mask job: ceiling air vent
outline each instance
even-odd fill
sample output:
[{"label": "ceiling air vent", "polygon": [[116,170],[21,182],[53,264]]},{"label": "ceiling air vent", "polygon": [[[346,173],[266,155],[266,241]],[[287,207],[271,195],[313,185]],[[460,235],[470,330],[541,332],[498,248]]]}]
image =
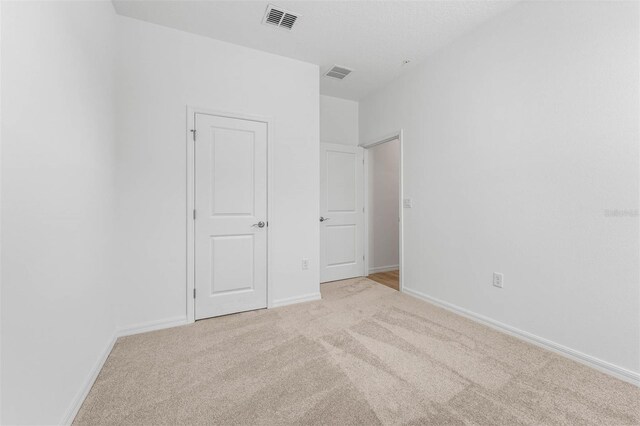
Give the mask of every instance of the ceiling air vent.
[{"label": "ceiling air vent", "polygon": [[301,15],[277,7],[270,4],[267,8],[263,21],[263,24],[270,25],[280,28],[288,30],[292,30],[295,23],[300,16]]},{"label": "ceiling air vent", "polygon": [[353,70],[341,66],[335,65],[325,73],[325,76],[333,78],[342,80],[343,79],[350,74]]}]

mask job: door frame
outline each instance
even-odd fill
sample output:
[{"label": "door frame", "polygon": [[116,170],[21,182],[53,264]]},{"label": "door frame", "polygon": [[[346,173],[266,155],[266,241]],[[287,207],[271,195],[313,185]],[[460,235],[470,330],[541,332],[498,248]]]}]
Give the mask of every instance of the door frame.
[{"label": "door frame", "polygon": [[365,260],[364,264],[365,270],[365,276],[369,275],[370,256],[369,249],[369,222],[368,218],[369,200],[369,175],[368,171],[369,155],[369,149],[381,144],[395,140],[399,140],[400,159],[399,170],[399,202],[398,206],[399,212],[399,272],[400,276],[399,283],[399,291],[403,293],[404,285],[404,215],[403,202],[404,194],[403,189],[404,161],[403,128],[386,136],[375,139],[369,142],[362,143],[358,146],[364,148],[364,202],[366,214],[364,216],[364,240]]},{"label": "door frame", "polygon": [[186,178],[186,259],[186,314],[188,323],[195,323],[195,300],[194,296],[195,282],[195,220],[193,214],[195,207],[195,156],[193,135],[191,130],[195,128],[195,114],[203,114],[221,117],[260,122],[267,124],[267,215],[266,219],[267,245],[267,309],[271,308],[273,303],[272,298],[274,293],[272,287],[272,252],[273,241],[271,229],[274,227],[272,202],[273,186],[273,121],[272,117],[233,112],[223,111],[202,107],[186,106],[187,115],[186,128],[185,132],[187,169]]}]

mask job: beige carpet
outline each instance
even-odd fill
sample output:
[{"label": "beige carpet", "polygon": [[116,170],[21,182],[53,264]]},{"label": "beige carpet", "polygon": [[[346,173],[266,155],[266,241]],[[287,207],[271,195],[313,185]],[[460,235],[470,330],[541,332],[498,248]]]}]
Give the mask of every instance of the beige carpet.
[{"label": "beige carpet", "polygon": [[185,326],[119,339],[77,417],[74,424],[125,424],[148,425],[175,424],[335,424],[413,424],[453,425],[585,424],[619,425],[640,423],[640,389],[631,385],[368,280],[356,279],[322,285],[322,301],[221,317]]}]

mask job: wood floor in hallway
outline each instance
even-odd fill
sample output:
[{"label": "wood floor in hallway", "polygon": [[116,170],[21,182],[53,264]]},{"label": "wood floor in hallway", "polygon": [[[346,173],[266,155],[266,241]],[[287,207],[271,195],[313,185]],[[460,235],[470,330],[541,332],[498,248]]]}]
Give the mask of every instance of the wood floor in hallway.
[{"label": "wood floor in hallway", "polygon": [[392,271],[380,272],[369,275],[367,278],[374,281],[396,290],[399,290],[399,270],[394,270]]}]

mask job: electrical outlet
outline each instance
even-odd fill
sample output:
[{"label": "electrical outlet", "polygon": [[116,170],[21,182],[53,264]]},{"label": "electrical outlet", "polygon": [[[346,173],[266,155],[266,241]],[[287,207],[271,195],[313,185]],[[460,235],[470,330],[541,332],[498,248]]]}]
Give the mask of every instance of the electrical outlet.
[{"label": "electrical outlet", "polygon": [[305,258],[303,258],[302,261],[302,269],[304,270],[308,270],[309,268],[309,259]]},{"label": "electrical outlet", "polygon": [[503,288],[503,280],[504,278],[502,273],[494,272],[493,275],[493,286],[500,288]]},{"label": "electrical outlet", "polygon": [[404,199],[403,200],[403,207],[406,208],[412,208],[412,199],[410,198],[406,198]]}]

